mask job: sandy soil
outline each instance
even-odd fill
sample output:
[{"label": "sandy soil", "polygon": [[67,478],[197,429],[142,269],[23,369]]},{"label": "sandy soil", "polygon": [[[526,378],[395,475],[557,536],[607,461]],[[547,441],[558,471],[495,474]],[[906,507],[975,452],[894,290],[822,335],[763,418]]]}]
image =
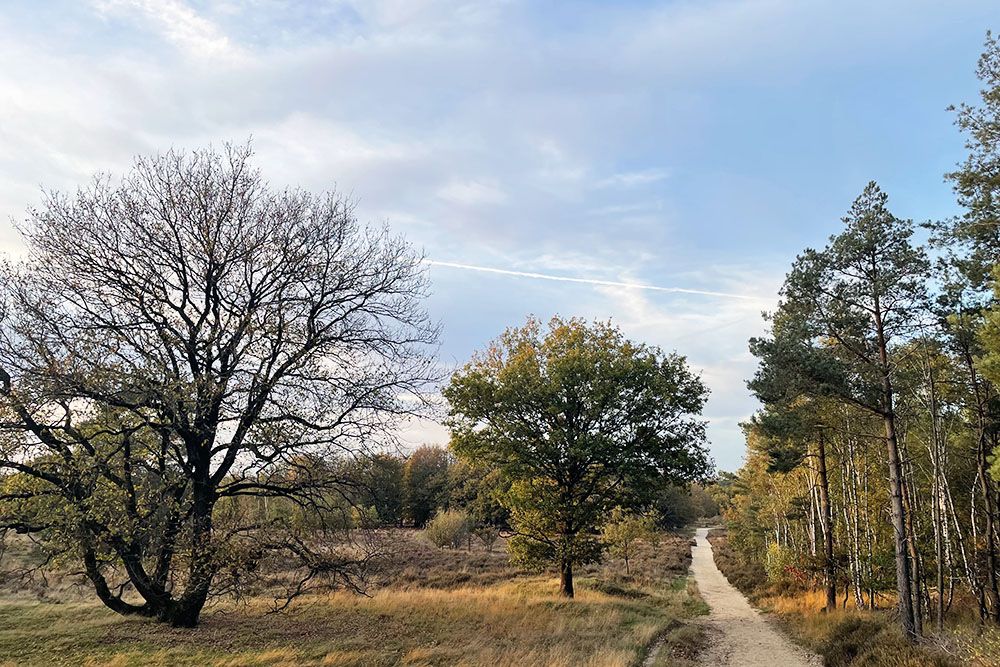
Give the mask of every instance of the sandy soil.
[{"label": "sandy soil", "polygon": [[710,645],[699,660],[702,664],[719,666],[730,665],[744,667],[819,667],[823,664],[820,658],[795,645],[771,626],[737,589],[733,587],[715,565],[711,546],[707,539],[708,529],[700,528],[696,534],[697,545],[692,549],[693,557],[691,569],[703,598],[712,609],[706,620]]}]

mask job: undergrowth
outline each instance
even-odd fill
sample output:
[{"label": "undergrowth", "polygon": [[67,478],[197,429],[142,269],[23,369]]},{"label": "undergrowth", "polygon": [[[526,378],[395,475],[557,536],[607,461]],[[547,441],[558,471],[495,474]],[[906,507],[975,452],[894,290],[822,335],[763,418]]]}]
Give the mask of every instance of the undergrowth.
[{"label": "undergrowth", "polygon": [[941,636],[930,636],[915,643],[907,642],[899,628],[894,610],[889,607],[877,610],[855,609],[853,605],[828,613],[824,610],[825,596],[822,591],[806,588],[792,590],[782,589],[769,585],[764,567],[759,563],[745,560],[728,544],[724,530],[712,530],[709,535],[716,563],[726,577],[761,609],[772,614],[796,641],[822,656],[826,667],[959,667],[963,665],[996,667],[1000,662],[1000,639],[979,631],[971,638],[968,620],[964,619]]}]

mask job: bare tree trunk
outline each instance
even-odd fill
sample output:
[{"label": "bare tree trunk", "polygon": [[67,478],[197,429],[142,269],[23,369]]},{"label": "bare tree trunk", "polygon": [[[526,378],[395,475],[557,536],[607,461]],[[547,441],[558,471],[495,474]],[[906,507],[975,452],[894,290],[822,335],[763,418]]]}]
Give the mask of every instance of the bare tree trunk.
[{"label": "bare tree trunk", "polygon": [[[817,524],[822,520],[817,518],[820,513],[817,509],[819,503],[818,499],[817,486],[812,470],[809,467],[806,481],[809,500],[808,522],[806,527],[810,556],[815,557],[817,553]],[[822,526],[820,529],[822,533]]]},{"label": "bare tree trunk", "polygon": [[934,370],[929,360],[925,361],[925,374],[928,391],[928,408],[930,415],[931,439],[930,448],[932,467],[932,517],[935,547],[936,571],[936,586],[937,594],[935,606],[936,628],[939,633],[943,631],[945,610],[944,597],[945,547],[947,524],[943,519],[944,501],[942,482],[944,476],[942,436],[939,421],[937,391]]},{"label": "bare tree trunk", "polygon": [[[979,602],[981,613],[983,602],[983,594],[982,587],[974,570],[973,564],[970,560],[965,544],[965,539],[957,511],[954,504],[949,484],[945,481],[944,490],[947,503],[947,507],[955,532],[956,542],[961,558],[966,580],[970,590]],[[973,536],[973,543],[976,541]]]},{"label": "bare tree trunk", "polygon": [[[970,350],[966,347],[962,352],[976,404],[977,466],[977,474],[984,503],[983,510],[985,521],[984,533],[985,545],[985,585],[983,589],[983,610],[988,618],[996,622],[1000,622],[1000,587],[998,587],[997,571],[998,561],[995,523],[996,517],[996,502],[992,480],[988,470],[990,451],[987,429],[987,400]],[[972,523],[975,527],[975,516]]]},{"label": "bare tree trunk", "polygon": [[841,485],[844,498],[844,515],[849,545],[849,561],[851,565],[851,576],[856,605],[859,609],[864,607],[862,579],[860,515],[860,506],[857,489],[858,481],[858,473],[855,450],[852,436],[848,433],[845,444],[847,456],[845,458],[846,467],[845,474],[841,475]]},{"label": "bare tree trunk", "polygon": [[560,587],[559,594],[568,598],[573,598],[574,594],[573,571],[572,562],[568,557],[564,556],[561,561],[560,576]]},{"label": "bare tree trunk", "polygon": [[[875,593],[874,555],[877,542],[877,538],[872,523],[870,508],[866,506],[864,514],[865,523],[866,557],[866,571],[867,589],[869,600],[869,608],[873,610],[877,608]],[[866,456],[862,488],[864,496],[867,500],[871,496],[868,462]]]},{"label": "bare tree trunk", "polygon": [[836,566],[834,558],[833,532],[833,519],[830,502],[825,440],[823,431],[820,430],[818,439],[819,487],[821,507],[821,521],[823,530],[824,544],[826,591],[826,608],[830,613],[836,609]]},{"label": "bare tree trunk", "polygon": [[915,508],[914,486],[912,482],[912,467],[908,463],[904,466],[903,495],[903,501],[905,512],[905,523],[907,531],[907,541],[910,560],[911,588],[913,617],[915,633],[920,637],[923,633],[923,598],[921,586],[923,580],[921,556],[916,546],[916,530],[914,522]]},{"label": "bare tree trunk", "polygon": [[945,609],[944,604],[944,581],[945,573],[944,525],[942,521],[942,510],[940,480],[940,467],[936,451],[933,466],[933,477],[932,492],[935,498],[932,507],[932,518],[934,530],[935,552],[935,558],[937,563],[935,584],[937,592],[935,604],[936,629],[939,633],[943,630]]},{"label": "bare tree trunk", "polygon": [[[899,450],[895,427],[895,417],[890,408],[884,417],[888,458],[892,522],[894,531],[894,539],[898,601],[901,624],[906,637],[911,640],[917,638],[912,601],[910,563],[906,525],[906,514],[903,501],[902,472]],[[891,406],[891,387],[887,377],[884,382],[888,387],[889,402]]]}]

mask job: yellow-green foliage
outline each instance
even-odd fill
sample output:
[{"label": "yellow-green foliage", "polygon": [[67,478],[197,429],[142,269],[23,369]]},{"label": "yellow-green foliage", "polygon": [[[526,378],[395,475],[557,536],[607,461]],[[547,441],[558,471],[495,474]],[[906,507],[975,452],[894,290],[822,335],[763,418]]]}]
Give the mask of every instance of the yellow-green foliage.
[{"label": "yellow-green foliage", "polygon": [[788,579],[788,568],[794,564],[795,554],[789,549],[776,543],[772,543],[768,546],[765,561],[765,568],[769,582],[776,584],[786,583]]},{"label": "yellow-green foliage", "polygon": [[453,548],[460,548],[470,534],[471,524],[470,517],[466,512],[459,510],[447,510],[437,512],[427,525],[424,533],[432,543],[440,548],[448,547]]},{"label": "yellow-green foliage", "polygon": [[611,516],[602,529],[602,539],[610,554],[614,557],[623,559],[627,573],[629,570],[629,562],[639,541],[645,540],[655,544],[658,539],[655,523],[652,517],[627,513],[620,508],[616,508],[612,511]]},{"label": "yellow-green foliage", "polygon": [[[989,380],[995,385],[1000,384],[1000,308],[995,306],[985,312],[983,324],[978,333],[985,352],[979,360],[979,364],[983,377]],[[994,289],[995,295],[1000,299],[1000,264],[993,269]],[[1000,480],[1000,457],[994,452],[994,458],[992,462],[991,473],[995,479]]]}]

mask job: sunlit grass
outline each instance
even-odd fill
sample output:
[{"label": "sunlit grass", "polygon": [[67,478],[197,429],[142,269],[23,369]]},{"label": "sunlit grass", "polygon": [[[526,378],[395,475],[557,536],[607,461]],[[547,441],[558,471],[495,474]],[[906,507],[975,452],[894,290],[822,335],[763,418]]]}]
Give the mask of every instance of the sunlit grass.
[{"label": "sunlit grass", "polygon": [[221,607],[208,614],[202,626],[194,630],[171,629],[144,619],[121,618],[94,604],[11,603],[0,610],[0,664],[229,665],[587,665],[615,667],[636,664],[650,644],[668,628],[699,609],[684,583],[630,589],[628,597],[608,594],[582,581],[574,601],[557,596],[557,581],[549,577],[522,577],[499,585],[437,589],[382,590],[367,598],[343,592],[304,600],[292,614],[267,614],[268,602],[262,599],[245,607]]}]

